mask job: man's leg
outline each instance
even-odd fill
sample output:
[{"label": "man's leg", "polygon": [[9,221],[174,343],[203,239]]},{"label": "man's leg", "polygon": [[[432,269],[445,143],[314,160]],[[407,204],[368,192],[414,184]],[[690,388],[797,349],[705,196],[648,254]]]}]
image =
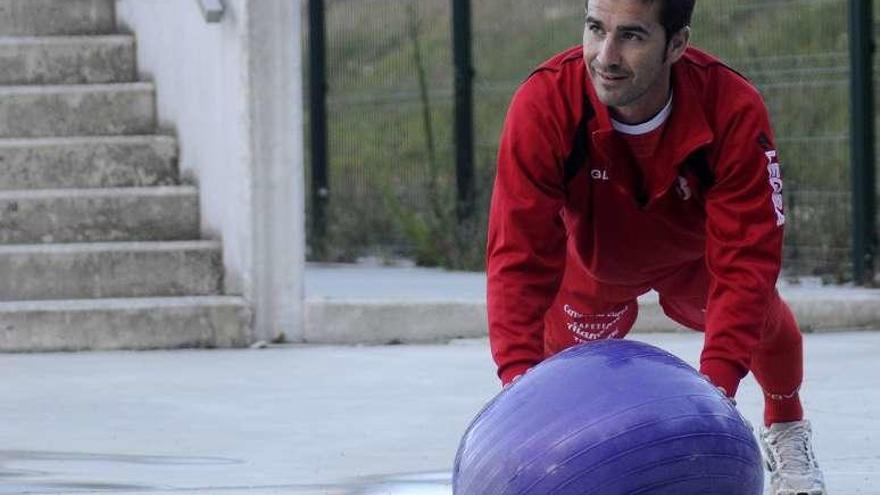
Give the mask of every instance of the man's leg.
[{"label": "man's leg", "polygon": [[[751,358],[750,370],[763,390],[765,398],[764,421],[767,426],[773,423],[803,420],[803,412],[798,393],[803,376],[802,336],[793,315],[775,290],[766,311],[767,317],[761,332],[761,339]],[[684,267],[675,274],[654,286],[660,294],[660,303],[667,316],[685,326],[700,331],[704,330],[709,275],[702,260]]]},{"label": "man's leg", "polygon": [[591,341],[618,338],[622,338],[630,331],[637,317],[638,309],[636,299],[623,303],[609,303],[601,301],[580,299],[576,301],[557,301],[545,315],[545,355],[548,357],[574,345]]},{"label": "man's leg", "polygon": [[569,262],[560,288],[553,303],[544,316],[545,329],[544,334],[545,358],[553,355],[567,348],[584,342],[614,338],[623,338],[632,328],[638,313],[637,296],[648,288],[619,287],[598,282],[574,263]]},{"label": "man's leg", "polygon": [[824,478],[816,460],[812,447],[810,422],[804,420],[799,391],[803,377],[803,339],[794,317],[786,303],[775,292],[769,308],[760,343],[752,356],[750,369],[763,390],[765,402],[764,421],[765,425],[760,434],[761,442],[771,475],[771,493],[781,495],[794,494],[825,495]]},{"label": "man's leg", "polygon": [[[765,402],[764,415],[765,426],[759,434],[771,476],[771,494],[776,495],[822,495],[826,494],[823,475],[813,454],[810,423],[804,420],[799,391],[803,376],[802,336],[790,309],[774,290],[761,334],[761,339],[750,360],[750,369],[763,390]],[[665,313],[674,320],[695,330],[703,330],[705,321],[705,296],[695,295],[694,290],[704,282],[696,269],[682,270],[682,291],[677,293],[675,280],[664,283],[660,301]]]},{"label": "man's leg", "polygon": [[765,427],[775,423],[798,421],[803,420],[803,412],[799,392],[803,377],[803,347],[802,336],[792,313],[786,303],[775,292],[769,306],[766,321],[761,335],[761,339],[751,358],[750,369],[763,391],[765,400],[764,419]]},{"label": "man's leg", "polygon": [[[792,313],[775,291],[767,310],[767,317],[761,333],[761,339],[751,358],[750,369],[763,391],[765,400],[764,417],[765,427],[775,423],[803,420],[803,411],[800,400],[799,391],[803,377],[802,336]],[[665,313],[672,319],[690,328],[701,331],[704,329],[705,315],[705,299],[698,297],[671,297],[667,294],[661,294],[660,301]]]}]

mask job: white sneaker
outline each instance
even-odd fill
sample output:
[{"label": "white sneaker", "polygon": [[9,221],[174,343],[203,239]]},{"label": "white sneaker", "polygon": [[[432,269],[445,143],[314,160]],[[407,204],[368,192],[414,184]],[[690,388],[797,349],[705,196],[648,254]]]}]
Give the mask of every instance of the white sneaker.
[{"label": "white sneaker", "polygon": [[816,460],[811,443],[811,426],[808,420],[773,424],[768,429],[762,428],[760,438],[770,476],[770,495],[827,495],[824,478]]}]

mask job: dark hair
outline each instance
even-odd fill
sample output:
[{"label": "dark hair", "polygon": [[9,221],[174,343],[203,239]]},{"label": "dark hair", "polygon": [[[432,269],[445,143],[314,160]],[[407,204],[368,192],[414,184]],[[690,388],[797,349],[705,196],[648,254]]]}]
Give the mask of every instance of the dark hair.
[{"label": "dark hair", "polygon": [[[672,36],[683,28],[690,25],[695,4],[695,0],[661,0],[663,3],[661,11],[661,23],[665,30],[667,42]],[[655,0],[642,0],[652,2]]]},{"label": "dark hair", "polygon": [[[660,20],[665,32],[667,41],[669,41],[673,35],[685,27],[690,25],[695,4],[695,0],[660,0],[662,3]],[[645,3],[652,3],[657,0],[641,0]],[[586,0],[585,7],[589,5],[589,0]]]}]

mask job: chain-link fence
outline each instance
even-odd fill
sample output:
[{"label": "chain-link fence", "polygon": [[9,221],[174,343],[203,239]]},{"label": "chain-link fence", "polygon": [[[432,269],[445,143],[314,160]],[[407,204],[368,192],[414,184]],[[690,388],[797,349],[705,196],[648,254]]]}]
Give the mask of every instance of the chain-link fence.
[{"label": "chain-link fence", "polygon": [[846,0],[800,0],[748,1],[701,0],[694,21],[696,43],[721,56],[733,67],[750,78],[763,94],[773,121],[786,180],[787,233],[785,247],[785,265],[787,273],[825,275],[835,279],[846,279],[851,269],[850,256],[850,189],[848,128],[849,124],[849,61]]},{"label": "chain-link fence", "polygon": [[[486,213],[494,169],[498,136],[510,97],[523,78],[544,59],[581,41],[584,0],[484,0],[472,2],[473,16],[475,159],[478,212],[473,226],[464,229],[454,224],[455,176],[453,132],[453,80],[450,1],[444,0],[326,0],[328,77],[330,202],[322,258],[348,261],[364,255],[411,258],[423,263],[474,269],[482,268]],[[839,280],[847,279],[850,272],[850,198],[848,128],[849,71],[846,0],[771,0],[755,1],[699,0],[693,24],[693,43],[725,59],[730,65],[750,78],[764,94],[773,121],[786,178],[787,202],[786,272],[793,275],[816,274]]]},{"label": "chain-link fence", "polygon": [[[430,205],[437,191],[448,192],[454,186],[452,132],[452,66],[449,9],[446,1],[328,0],[325,4],[326,13],[328,98],[329,170],[330,195],[328,204],[326,232],[320,251],[324,259],[349,261],[361,256],[372,255],[389,258],[413,256],[419,231],[428,220],[439,216]],[[310,246],[314,251],[317,240],[311,235]]]}]

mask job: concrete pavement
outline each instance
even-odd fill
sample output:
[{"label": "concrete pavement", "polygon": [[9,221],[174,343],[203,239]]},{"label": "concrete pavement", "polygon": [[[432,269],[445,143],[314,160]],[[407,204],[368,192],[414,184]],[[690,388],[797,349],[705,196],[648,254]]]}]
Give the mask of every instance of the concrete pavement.
[{"label": "concrete pavement", "polygon": [[[0,355],[0,494],[64,494],[150,495],[163,493],[241,495],[287,494],[306,495],[449,495],[448,478],[459,438],[475,413],[498,389],[484,338],[435,345],[347,347],[289,345],[250,350],[123,352]],[[808,334],[805,406],[814,423],[816,448],[833,495],[880,494],[880,384],[875,363],[880,351],[880,332]],[[636,335],[695,363],[702,341],[698,333]],[[760,422],[760,393],[749,378],[739,393],[740,408],[753,423]]]}]

